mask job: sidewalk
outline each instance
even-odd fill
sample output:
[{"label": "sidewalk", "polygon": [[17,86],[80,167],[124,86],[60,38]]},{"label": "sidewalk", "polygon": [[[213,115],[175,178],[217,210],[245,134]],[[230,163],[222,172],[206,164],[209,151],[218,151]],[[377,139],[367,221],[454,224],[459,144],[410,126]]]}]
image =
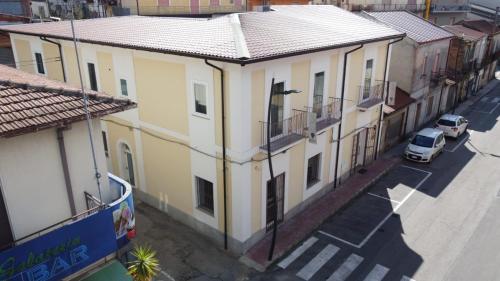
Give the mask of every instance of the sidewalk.
[{"label": "sidewalk", "polygon": [[296,216],[280,225],[278,230],[273,260],[267,261],[271,240],[271,232],[262,240],[256,244],[243,256],[239,259],[244,263],[260,271],[264,271],[275,261],[298,243],[304,239],[321,224],[325,220],[347,204],[361,192],[386,173],[400,161],[400,156],[388,159],[380,159],[367,166],[365,174],[357,174],[351,177],[336,190],[328,193],[322,198],[307,207]]}]

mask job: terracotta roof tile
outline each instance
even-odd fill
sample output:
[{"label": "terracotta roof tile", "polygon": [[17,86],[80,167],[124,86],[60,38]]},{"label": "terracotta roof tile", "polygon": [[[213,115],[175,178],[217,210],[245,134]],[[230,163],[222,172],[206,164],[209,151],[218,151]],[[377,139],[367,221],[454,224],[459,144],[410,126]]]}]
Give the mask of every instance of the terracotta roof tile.
[{"label": "terracotta roof tile", "polygon": [[[0,98],[0,137],[7,137],[31,132],[79,121],[85,120],[82,95],[78,89],[56,81],[50,80],[41,76],[26,73],[16,69],[0,65]],[[89,109],[92,118],[98,117],[135,107],[136,104],[126,99],[113,98],[105,94],[90,91],[88,95],[89,101]]]},{"label": "terracotta roof tile", "polygon": [[478,41],[488,35],[485,33],[471,29],[461,25],[447,25],[441,27],[461,38],[471,41]]}]

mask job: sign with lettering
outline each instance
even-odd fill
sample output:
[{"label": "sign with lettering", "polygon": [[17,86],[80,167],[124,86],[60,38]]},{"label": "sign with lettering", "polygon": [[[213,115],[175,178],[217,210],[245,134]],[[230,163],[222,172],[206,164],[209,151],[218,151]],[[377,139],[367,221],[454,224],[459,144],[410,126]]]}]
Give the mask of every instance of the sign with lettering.
[{"label": "sign with lettering", "polygon": [[74,222],[34,239],[0,253],[0,281],[47,281],[60,280],[65,277],[80,270],[117,250],[117,242],[113,224],[112,209],[105,209],[83,219]]}]

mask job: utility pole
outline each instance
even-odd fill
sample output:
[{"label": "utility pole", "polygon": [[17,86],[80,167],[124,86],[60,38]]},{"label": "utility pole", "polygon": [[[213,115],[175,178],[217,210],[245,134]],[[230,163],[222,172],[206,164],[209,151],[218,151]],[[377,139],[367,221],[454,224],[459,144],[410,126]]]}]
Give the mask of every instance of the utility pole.
[{"label": "utility pole", "polygon": [[425,14],[424,16],[425,20],[429,20],[430,16],[430,12],[431,0],[426,0],[426,7]]}]

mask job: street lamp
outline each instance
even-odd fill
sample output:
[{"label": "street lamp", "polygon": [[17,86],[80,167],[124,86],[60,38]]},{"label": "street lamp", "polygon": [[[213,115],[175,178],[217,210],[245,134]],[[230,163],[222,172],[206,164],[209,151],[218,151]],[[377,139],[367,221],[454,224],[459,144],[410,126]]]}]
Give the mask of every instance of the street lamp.
[{"label": "street lamp", "polygon": [[273,190],[273,196],[272,200],[274,209],[273,212],[273,232],[271,244],[269,252],[268,260],[271,261],[273,256],[277,232],[277,215],[278,209],[276,196],[277,192],[275,183],[275,179],[273,171],[271,153],[271,112],[272,100],[273,94],[280,95],[287,95],[295,93],[302,93],[298,90],[288,90],[280,92],[275,93],[274,89],[275,85],[274,82],[275,80],[273,76],[272,83],[269,97],[267,117],[267,146],[268,162],[270,177],[271,190]]}]

